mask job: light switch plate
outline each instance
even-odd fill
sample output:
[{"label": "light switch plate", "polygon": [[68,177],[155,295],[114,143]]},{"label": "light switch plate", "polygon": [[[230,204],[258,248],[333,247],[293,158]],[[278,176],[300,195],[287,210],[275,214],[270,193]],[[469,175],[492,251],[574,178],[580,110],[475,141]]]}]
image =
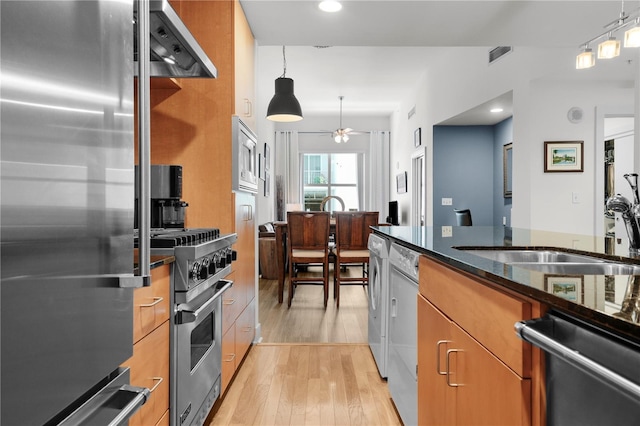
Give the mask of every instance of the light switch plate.
[{"label": "light switch plate", "polygon": [[442,226],[442,237],[452,237],[452,226]]}]

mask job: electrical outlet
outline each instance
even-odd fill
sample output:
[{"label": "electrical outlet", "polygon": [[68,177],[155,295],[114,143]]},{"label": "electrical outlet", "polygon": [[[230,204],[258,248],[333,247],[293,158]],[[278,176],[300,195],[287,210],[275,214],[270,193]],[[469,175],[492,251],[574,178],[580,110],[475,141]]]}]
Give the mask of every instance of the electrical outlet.
[{"label": "electrical outlet", "polygon": [[442,200],[441,202],[443,206],[446,205],[452,205],[452,198],[442,198]]},{"label": "electrical outlet", "polygon": [[502,220],[502,224],[506,226],[507,222],[506,216],[503,216]]},{"label": "electrical outlet", "polygon": [[580,203],[580,193],[578,192],[572,192],[572,203],[576,204]]},{"label": "electrical outlet", "polygon": [[442,226],[442,237],[452,237],[452,226]]}]

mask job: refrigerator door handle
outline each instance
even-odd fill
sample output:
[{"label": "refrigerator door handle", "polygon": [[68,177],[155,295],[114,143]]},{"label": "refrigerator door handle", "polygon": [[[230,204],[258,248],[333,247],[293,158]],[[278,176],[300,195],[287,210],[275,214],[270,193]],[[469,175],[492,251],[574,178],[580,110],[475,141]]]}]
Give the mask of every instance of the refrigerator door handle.
[{"label": "refrigerator door handle", "polygon": [[[516,332],[521,339],[530,343],[540,348],[549,353],[571,362],[573,366],[594,377],[619,389],[623,389],[630,393],[635,399],[640,399],[640,386],[606,367],[598,363],[552,338],[533,328],[524,321],[520,321],[515,324],[515,328]],[[536,319],[529,322],[551,322],[554,320],[548,319]]]}]

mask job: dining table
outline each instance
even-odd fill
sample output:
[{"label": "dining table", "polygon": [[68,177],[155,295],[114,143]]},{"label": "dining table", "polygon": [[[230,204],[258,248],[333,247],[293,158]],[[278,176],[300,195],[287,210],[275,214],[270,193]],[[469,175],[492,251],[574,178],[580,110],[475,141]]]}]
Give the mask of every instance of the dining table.
[{"label": "dining table", "polygon": [[[275,230],[275,234],[276,246],[275,250],[278,288],[278,302],[282,303],[283,299],[285,279],[287,274],[287,264],[286,260],[287,246],[286,247],[288,227],[286,221],[275,221],[273,223]],[[333,216],[330,220],[330,234],[335,236],[336,221]],[[331,262],[335,257],[332,246],[331,249],[329,256]],[[387,223],[380,223],[379,226],[391,226]]]}]

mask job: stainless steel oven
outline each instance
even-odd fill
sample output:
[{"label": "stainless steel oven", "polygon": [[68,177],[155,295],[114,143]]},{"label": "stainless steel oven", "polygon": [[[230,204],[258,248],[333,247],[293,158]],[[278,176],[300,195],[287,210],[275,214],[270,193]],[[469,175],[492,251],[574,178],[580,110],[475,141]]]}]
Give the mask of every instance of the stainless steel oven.
[{"label": "stainless steel oven", "polygon": [[232,163],[232,189],[240,191],[245,191],[253,193],[257,193],[258,185],[257,136],[251,130],[238,116],[233,116],[232,120]]},{"label": "stainless steel oven", "polygon": [[195,300],[177,305],[177,311],[175,317],[175,355],[176,363],[174,376],[176,397],[176,425],[182,425],[203,424],[209,411],[220,394],[221,367],[222,319],[222,313],[221,294],[233,284],[226,280],[219,280],[216,285],[205,290]]},{"label": "stainless steel oven", "polygon": [[233,283],[224,278],[231,273],[231,262],[236,259],[232,246],[237,240],[237,234],[221,235],[217,228],[199,228],[195,229],[160,229],[151,231],[150,245],[152,254],[170,254],[176,256],[172,271],[172,285],[171,302],[173,309],[170,345],[171,349],[170,363],[171,373],[171,426],[201,426],[220,394],[222,326],[222,295]]}]

